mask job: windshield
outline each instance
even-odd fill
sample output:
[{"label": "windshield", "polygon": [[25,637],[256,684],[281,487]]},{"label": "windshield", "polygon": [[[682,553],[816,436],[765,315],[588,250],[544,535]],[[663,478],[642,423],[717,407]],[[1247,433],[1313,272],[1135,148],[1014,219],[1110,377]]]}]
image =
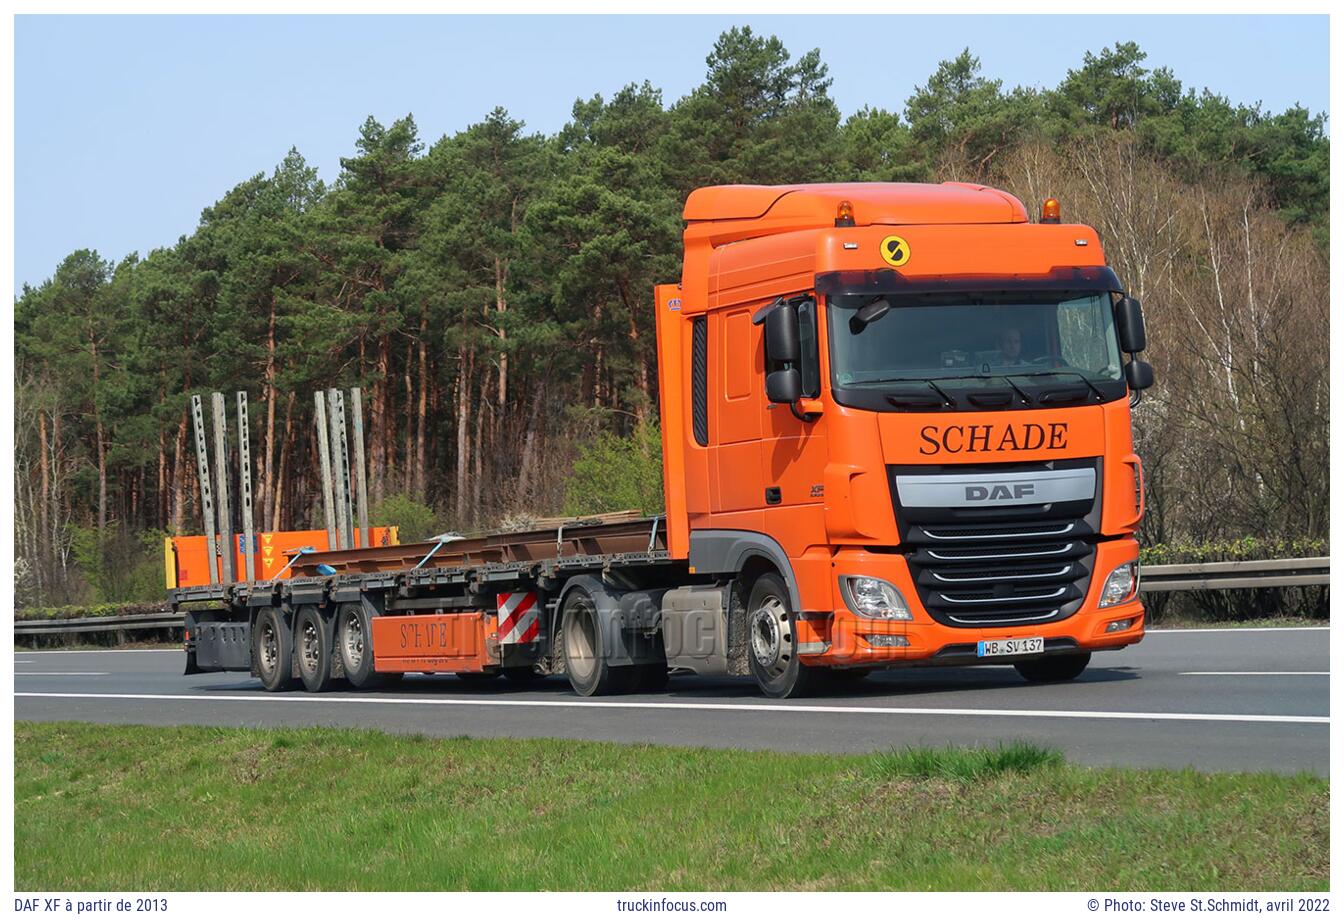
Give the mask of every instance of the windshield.
[{"label": "windshield", "polygon": [[875,300],[875,295],[838,295],[828,300],[832,374],[835,387],[863,387],[898,381],[954,380],[970,378],[982,384],[990,377],[1081,377],[1092,383],[1121,381],[1121,361],[1113,325],[1110,296],[1100,292],[1011,292],[999,294],[938,294],[887,296],[891,308],[865,323],[858,311]]}]

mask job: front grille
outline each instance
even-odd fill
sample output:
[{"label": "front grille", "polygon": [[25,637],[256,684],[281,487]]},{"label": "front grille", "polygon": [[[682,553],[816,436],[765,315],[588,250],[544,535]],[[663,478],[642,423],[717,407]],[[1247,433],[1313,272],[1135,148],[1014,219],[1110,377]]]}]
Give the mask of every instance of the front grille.
[{"label": "front grille", "polygon": [[906,557],[923,606],[936,621],[956,627],[1005,626],[1052,622],[1072,615],[1082,603],[1090,578],[1095,547],[1084,538],[1060,539],[1061,535],[1086,529],[1077,521],[1054,521],[1017,524],[998,521],[981,525],[912,525],[906,533]]}]

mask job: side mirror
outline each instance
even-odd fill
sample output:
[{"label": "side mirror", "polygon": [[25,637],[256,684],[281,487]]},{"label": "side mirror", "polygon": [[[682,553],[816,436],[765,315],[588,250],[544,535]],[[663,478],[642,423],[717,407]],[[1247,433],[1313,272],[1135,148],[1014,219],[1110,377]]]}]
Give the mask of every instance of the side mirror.
[{"label": "side mirror", "polygon": [[769,373],[766,377],[765,385],[766,395],[771,403],[791,405],[802,397],[801,375],[797,368],[791,367]]},{"label": "side mirror", "polygon": [[1152,386],[1154,382],[1154,374],[1152,365],[1145,361],[1135,359],[1128,362],[1125,366],[1125,378],[1131,390],[1138,391],[1146,389]]},{"label": "side mirror", "polygon": [[1146,347],[1146,333],[1141,305],[1137,299],[1126,296],[1121,299],[1115,308],[1115,316],[1119,341],[1122,350],[1128,353],[1142,352]]},{"label": "side mirror", "polygon": [[795,305],[787,302],[776,305],[765,317],[765,338],[766,356],[770,361],[784,363],[797,363],[800,358],[797,309]]}]

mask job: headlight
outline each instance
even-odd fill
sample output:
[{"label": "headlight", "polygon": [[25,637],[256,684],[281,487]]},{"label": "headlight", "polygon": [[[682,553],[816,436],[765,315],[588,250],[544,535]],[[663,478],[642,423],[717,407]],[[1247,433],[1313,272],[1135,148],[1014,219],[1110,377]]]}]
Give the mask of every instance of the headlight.
[{"label": "headlight", "polygon": [[1139,566],[1137,562],[1129,562],[1116,567],[1109,575],[1102,589],[1097,607],[1103,608],[1113,606],[1130,600],[1136,595],[1139,583]]},{"label": "headlight", "polygon": [[840,584],[846,603],[853,612],[862,617],[893,620],[913,620],[912,615],[904,598],[897,588],[886,580],[861,576],[840,576]]}]

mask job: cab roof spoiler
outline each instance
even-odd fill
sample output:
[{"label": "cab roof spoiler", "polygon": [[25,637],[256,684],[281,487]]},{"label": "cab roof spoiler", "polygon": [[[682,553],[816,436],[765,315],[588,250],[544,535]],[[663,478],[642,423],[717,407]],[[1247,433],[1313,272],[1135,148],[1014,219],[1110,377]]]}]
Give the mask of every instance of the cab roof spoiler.
[{"label": "cab roof spoiler", "polygon": [[1063,267],[1054,267],[1044,274],[947,275],[903,275],[893,269],[849,270],[817,273],[815,287],[817,293],[827,295],[876,295],[1016,291],[1091,291],[1124,293],[1124,289],[1112,269],[1105,266]]}]

